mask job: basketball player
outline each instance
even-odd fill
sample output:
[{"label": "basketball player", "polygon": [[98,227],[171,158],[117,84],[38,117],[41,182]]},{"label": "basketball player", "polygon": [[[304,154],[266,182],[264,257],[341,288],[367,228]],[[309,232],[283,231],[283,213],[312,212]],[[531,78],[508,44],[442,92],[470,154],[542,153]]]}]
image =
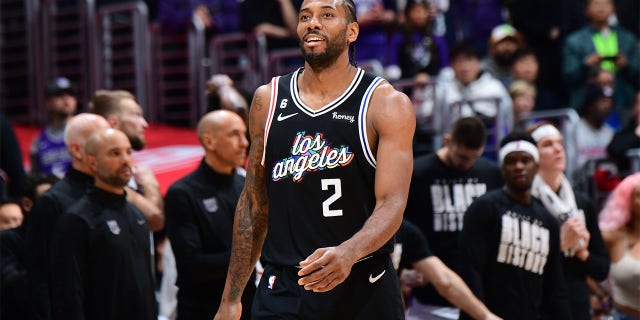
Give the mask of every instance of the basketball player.
[{"label": "basketball player", "polygon": [[250,111],[251,145],[246,183],[236,211],[230,266],[220,307],[216,319],[239,319],[242,307],[240,301],[243,289],[259,256],[265,267],[252,308],[252,318],[307,319],[403,319],[398,281],[389,254],[392,248],[391,238],[401,223],[408,192],[412,168],[412,139],[416,120],[410,100],[384,80],[371,75],[356,67],[350,59],[359,30],[353,0],[305,0],[300,9],[297,32],[305,60],[304,67],[288,75],[277,77],[256,91]]}]

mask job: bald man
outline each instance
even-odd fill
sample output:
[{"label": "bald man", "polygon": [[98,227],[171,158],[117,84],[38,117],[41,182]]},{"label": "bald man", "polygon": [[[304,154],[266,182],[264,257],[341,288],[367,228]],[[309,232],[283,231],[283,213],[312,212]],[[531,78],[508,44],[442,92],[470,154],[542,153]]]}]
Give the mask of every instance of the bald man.
[{"label": "bald man", "polygon": [[72,205],[60,219],[53,237],[51,248],[53,308],[54,319],[76,320],[89,319],[155,320],[157,316],[151,260],[149,229],[143,213],[127,200],[125,188],[132,174],[131,144],[124,133],[115,129],[104,129],[94,133],[86,143],[86,163],[95,177],[94,187]]},{"label": "bald man", "polygon": [[[122,131],[128,138],[134,150],[141,150],[146,146],[145,131],[148,125],[143,115],[143,110],[137,102],[134,95],[127,91],[121,90],[97,90],[89,104],[89,111],[102,116],[108,121],[111,127]],[[143,212],[152,231],[159,231],[164,228],[165,218],[162,211],[163,201],[158,182],[153,172],[147,165],[136,165],[133,169],[133,174],[127,189],[127,200]]]},{"label": "bald man", "polygon": [[[245,180],[244,176],[238,172],[238,168],[244,165],[248,143],[246,136],[246,127],[242,118],[231,111],[219,110],[205,114],[199,122],[197,129],[199,139],[205,154],[198,168],[172,185],[165,196],[166,230],[175,255],[177,270],[178,302],[177,319],[212,320],[219,305],[224,286],[229,260],[235,209]],[[245,290],[245,302],[250,304],[255,287],[251,281]],[[243,317],[248,319],[248,313]]]},{"label": "bald man", "polygon": [[64,141],[72,160],[71,166],[68,170],[64,178],[37,200],[31,212],[26,219],[26,243],[27,249],[26,261],[29,278],[32,318],[38,320],[51,319],[50,290],[50,244],[54,228],[60,217],[68,207],[80,198],[93,183],[94,179],[88,166],[85,162],[85,144],[93,132],[110,127],[109,123],[101,116],[93,114],[82,113],[73,117],[67,124],[65,128]]}]

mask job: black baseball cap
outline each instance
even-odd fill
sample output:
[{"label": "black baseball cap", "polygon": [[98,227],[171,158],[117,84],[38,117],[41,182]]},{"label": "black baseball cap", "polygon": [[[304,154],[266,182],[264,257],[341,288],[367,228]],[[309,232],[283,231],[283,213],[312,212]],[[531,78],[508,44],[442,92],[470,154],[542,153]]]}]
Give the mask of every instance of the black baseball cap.
[{"label": "black baseball cap", "polygon": [[68,93],[75,96],[75,89],[71,82],[68,78],[64,77],[58,77],[49,83],[46,88],[45,94],[47,98],[60,95],[63,93]]}]

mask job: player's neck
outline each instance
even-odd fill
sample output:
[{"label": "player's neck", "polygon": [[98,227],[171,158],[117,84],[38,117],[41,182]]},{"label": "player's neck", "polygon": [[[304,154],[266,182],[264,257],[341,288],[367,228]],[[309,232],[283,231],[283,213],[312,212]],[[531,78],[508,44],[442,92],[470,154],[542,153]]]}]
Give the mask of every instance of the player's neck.
[{"label": "player's neck", "polygon": [[358,69],[352,65],[347,61],[339,59],[336,63],[328,67],[320,69],[313,69],[307,63],[299,81],[304,85],[308,83],[313,84],[313,86],[325,86],[330,87],[345,81],[349,84]]},{"label": "player's neck", "polygon": [[336,65],[326,68],[321,71],[305,69],[300,77],[298,84],[298,89],[303,101],[311,106],[318,105],[323,105],[337,98],[345,91],[356,75],[357,68],[351,65],[346,62],[346,65]]}]

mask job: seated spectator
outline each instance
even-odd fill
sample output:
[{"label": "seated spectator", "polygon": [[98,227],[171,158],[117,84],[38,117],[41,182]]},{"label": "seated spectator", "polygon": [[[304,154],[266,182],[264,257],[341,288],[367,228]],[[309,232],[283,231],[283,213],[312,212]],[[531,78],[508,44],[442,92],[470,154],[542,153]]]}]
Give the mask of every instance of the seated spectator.
[{"label": "seated spectator", "polygon": [[612,0],[588,0],[585,12],[589,24],[569,35],[563,47],[563,74],[570,91],[570,106],[577,109],[582,104],[580,90],[584,90],[586,80],[591,69],[600,68],[615,73],[615,89],[619,92],[615,102],[616,105],[630,107],[633,99],[634,88],[638,89],[640,74],[640,57],[638,51],[637,40],[631,32],[619,26],[610,26],[609,21],[610,16],[615,13],[615,7]]},{"label": "seated spectator", "polygon": [[31,171],[54,174],[59,177],[63,177],[71,163],[71,159],[67,151],[64,141],[64,131],[67,121],[73,117],[77,109],[77,99],[75,95],[75,91],[69,79],[63,77],[59,77],[48,84],[46,91],[46,108],[48,112],[48,122],[41,132],[34,140],[31,146],[30,152],[31,162]]},{"label": "seated spectator", "polygon": [[576,142],[578,153],[578,168],[582,167],[587,160],[606,157],[606,149],[614,134],[614,129],[605,122],[610,115],[613,109],[613,93],[611,88],[602,88],[596,84],[590,84],[587,88],[585,99],[585,103],[581,111],[581,116],[576,129]]},{"label": "seated spectator", "polygon": [[409,0],[404,10],[405,18],[398,31],[393,34],[391,42],[388,47],[389,51],[389,63],[401,66],[401,78],[412,78],[418,83],[425,83],[439,73],[440,69],[448,65],[448,48],[445,40],[440,36],[434,35],[432,30],[433,28],[432,4],[426,0]]},{"label": "seated spectator", "polygon": [[635,104],[632,110],[632,115],[623,129],[615,134],[607,147],[607,152],[608,156],[614,159],[620,171],[625,172],[630,169],[630,162],[626,152],[630,149],[640,148],[640,90],[636,94]]},{"label": "seated spectator", "polygon": [[483,70],[489,73],[501,82],[507,89],[512,81],[511,69],[514,59],[514,55],[516,51],[524,46],[524,41],[518,31],[512,26],[508,24],[502,24],[493,28],[489,40],[488,53],[482,61],[481,66]]},{"label": "seated spectator", "polygon": [[534,110],[536,97],[537,97],[537,91],[535,87],[530,83],[522,80],[515,80],[509,88],[509,94],[513,102],[514,126],[517,124],[521,116],[526,115],[530,113]]},{"label": "seated spectator", "polygon": [[217,34],[234,32],[239,30],[240,24],[240,16],[239,1],[235,0],[199,0],[195,1],[173,0],[158,1],[158,21],[161,23],[163,30],[171,32],[182,32],[189,28],[194,18],[198,18],[205,28]]},{"label": "seated spectator", "polygon": [[[450,63],[455,78],[442,81],[442,89],[436,110],[440,115],[442,122],[440,126],[440,132],[446,132],[451,124],[460,117],[477,115],[483,118],[496,118],[503,126],[502,131],[507,132],[511,130],[513,123],[513,115],[512,102],[506,89],[500,82],[488,73],[481,70],[479,56],[474,46],[467,43],[459,43],[450,50]],[[495,123],[486,127],[494,127]]]},{"label": "seated spectator", "polygon": [[560,104],[552,91],[545,86],[541,84],[538,77],[540,68],[539,62],[536,54],[531,49],[523,48],[515,52],[513,58],[513,62],[511,70],[512,80],[514,81],[521,80],[526,81],[535,86],[537,94],[534,105],[536,110],[541,110],[559,108]]}]

